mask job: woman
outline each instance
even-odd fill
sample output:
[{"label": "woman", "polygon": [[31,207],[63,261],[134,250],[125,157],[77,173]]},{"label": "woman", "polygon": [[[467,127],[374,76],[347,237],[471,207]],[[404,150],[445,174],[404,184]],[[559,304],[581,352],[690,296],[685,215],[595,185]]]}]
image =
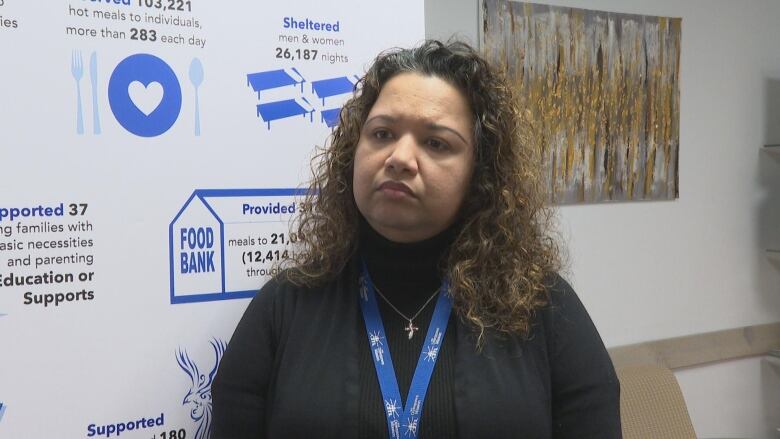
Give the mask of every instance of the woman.
[{"label": "woman", "polygon": [[416,48],[381,54],[361,81],[354,97],[344,105],[339,125],[316,168],[309,201],[313,207],[297,218],[303,249],[292,268],[266,284],[250,304],[234,334],[213,385],[214,438],[407,437],[442,438],[620,438],[619,387],[611,361],[589,317],[569,285],[558,276],[559,252],[547,233],[550,211],[545,208],[537,164],[540,160],[524,136],[520,114],[504,77],[465,44],[429,41]]}]

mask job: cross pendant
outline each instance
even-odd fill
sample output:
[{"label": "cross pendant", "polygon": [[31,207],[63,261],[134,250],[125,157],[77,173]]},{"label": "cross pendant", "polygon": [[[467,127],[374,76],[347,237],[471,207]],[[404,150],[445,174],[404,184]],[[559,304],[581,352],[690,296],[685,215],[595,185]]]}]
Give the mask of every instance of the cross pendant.
[{"label": "cross pendant", "polygon": [[411,340],[413,336],[415,331],[419,329],[418,327],[414,326],[412,321],[410,320],[409,319],[409,323],[405,329],[408,333],[408,339],[410,339]]}]

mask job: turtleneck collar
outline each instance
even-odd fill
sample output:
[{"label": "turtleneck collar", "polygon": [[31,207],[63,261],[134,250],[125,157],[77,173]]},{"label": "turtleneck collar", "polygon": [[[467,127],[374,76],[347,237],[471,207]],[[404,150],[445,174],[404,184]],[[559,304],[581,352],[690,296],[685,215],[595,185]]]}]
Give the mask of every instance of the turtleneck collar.
[{"label": "turtleneck collar", "polygon": [[410,243],[398,243],[389,240],[374,230],[365,220],[361,218],[360,227],[360,255],[365,262],[372,280],[379,289],[399,307],[406,306],[414,307],[420,300],[425,301],[441,284],[442,268],[447,251],[454,240],[456,227],[452,226],[437,235],[421,241]]}]

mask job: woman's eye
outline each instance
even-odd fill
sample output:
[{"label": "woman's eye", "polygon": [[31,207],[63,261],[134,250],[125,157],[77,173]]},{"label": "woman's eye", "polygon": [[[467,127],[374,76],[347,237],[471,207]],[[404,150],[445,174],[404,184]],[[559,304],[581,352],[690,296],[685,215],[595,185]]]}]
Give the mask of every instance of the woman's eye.
[{"label": "woman's eye", "polygon": [[448,149],[449,147],[446,143],[438,139],[432,138],[434,139],[429,139],[427,142],[429,147],[430,147],[435,150],[440,151],[444,151]]},{"label": "woman's eye", "polygon": [[373,135],[376,139],[383,140],[392,138],[392,134],[387,130],[383,129],[379,129],[374,131]]}]

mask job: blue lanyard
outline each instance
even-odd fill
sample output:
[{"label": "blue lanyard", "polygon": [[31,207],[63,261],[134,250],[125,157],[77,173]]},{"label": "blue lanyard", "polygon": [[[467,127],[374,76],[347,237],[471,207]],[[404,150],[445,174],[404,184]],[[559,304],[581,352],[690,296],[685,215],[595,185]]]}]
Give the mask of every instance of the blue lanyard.
[{"label": "blue lanyard", "polygon": [[443,282],[423,348],[418,361],[404,407],[399,406],[401,399],[398,384],[384,330],[372,282],[364,263],[359,281],[361,307],[373,359],[382,394],[389,434],[391,439],[400,439],[402,431],[404,437],[417,438],[419,429],[423,405],[433,371],[446,330],[452,306],[448,282]]}]

